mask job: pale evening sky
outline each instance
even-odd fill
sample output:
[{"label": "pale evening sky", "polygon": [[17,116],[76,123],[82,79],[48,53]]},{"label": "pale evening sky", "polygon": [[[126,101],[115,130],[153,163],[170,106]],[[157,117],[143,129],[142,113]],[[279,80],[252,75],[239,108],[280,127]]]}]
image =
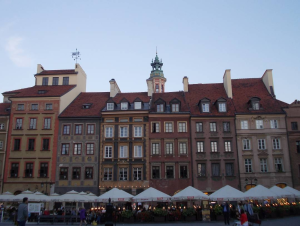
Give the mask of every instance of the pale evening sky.
[{"label": "pale evening sky", "polygon": [[231,69],[231,78],[260,78],[266,69],[273,69],[274,87],[277,98],[288,103],[300,98],[299,90],[300,64],[300,1],[284,0],[265,1],[213,1],[189,0],[137,1],[126,0],[68,1],[24,1],[0,0],[0,61],[1,69],[0,92],[33,86],[37,63],[42,64],[46,70],[59,69],[73,69],[75,63],[71,57],[71,52],[78,48],[82,55],[80,64],[87,74],[87,92],[109,91],[109,79],[115,78],[122,92],[140,92],[147,91],[146,79],[150,76],[151,68],[150,64],[155,55],[156,45],[158,49],[158,54],[164,64],[163,69],[167,82],[165,87],[167,92],[183,90],[182,78],[188,75],[190,84],[199,83],[221,83],[225,69]]}]

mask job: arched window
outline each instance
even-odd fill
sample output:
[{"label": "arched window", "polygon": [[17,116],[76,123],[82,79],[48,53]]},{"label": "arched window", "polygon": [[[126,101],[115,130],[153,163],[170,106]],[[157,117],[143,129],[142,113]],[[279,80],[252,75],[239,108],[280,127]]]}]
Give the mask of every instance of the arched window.
[{"label": "arched window", "polygon": [[155,92],[159,92],[159,85],[157,83],[155,87]]},{"label": "arched window", "polygon": [[161,85],[161,92],[164,92],[164,87],[165,86]]}]

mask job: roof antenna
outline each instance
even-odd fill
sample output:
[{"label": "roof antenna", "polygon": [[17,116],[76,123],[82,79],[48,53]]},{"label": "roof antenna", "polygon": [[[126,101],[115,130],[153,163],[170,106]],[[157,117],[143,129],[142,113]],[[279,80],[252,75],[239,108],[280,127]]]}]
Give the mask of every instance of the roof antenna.
[{"label": "roof antenna", "polygon": [[77,60],[80,59],[81,61],[81,55],[79,51],[77,51],[77,47],[75,52],[72,52],[72,57],[74,60],[74,62],[75,60],[77,65]]}]

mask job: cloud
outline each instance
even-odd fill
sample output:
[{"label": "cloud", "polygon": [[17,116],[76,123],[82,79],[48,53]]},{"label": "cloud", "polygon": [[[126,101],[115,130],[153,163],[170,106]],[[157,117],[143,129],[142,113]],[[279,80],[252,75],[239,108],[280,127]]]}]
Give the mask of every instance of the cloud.
[{"label": "cloud", "polygon": [[5,48],[9,56],[9,57],[16,66],[21,67],[29,67],[32,65],[33,61],[32,57],[25,53],[23,49],[20,46],[23,40],[23,38],[21,37],[10,37],[7,41]]}]

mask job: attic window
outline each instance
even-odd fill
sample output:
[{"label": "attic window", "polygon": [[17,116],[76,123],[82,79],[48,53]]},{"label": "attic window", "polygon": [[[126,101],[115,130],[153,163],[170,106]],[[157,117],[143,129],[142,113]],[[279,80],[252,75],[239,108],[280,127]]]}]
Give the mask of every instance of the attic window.
[{"label": "attic window", "polygon": [[222,102],[218,104],[219,112],[226,112],[226,103],[224,102]]},{"label": "attic window", "polygon": [[114,103],[107,103],[107,110],[114,110]]},{"label": "attic window", "polygon": [[164,105],[162,104],[158,104],[157,107],[157,112],[164,112]]},{"label": "attic window", "polygon": [[172,104],[172,112],[179,112],[179,104]]},{"label": "attic window", "polygon": [[259,110],[259,102],[257,101],[253,101],[252,104],[252,109],[255,110]]},{"label": "attic window", "polygon": [[38,90],[38,94],[44,94],[48,91],[45,90]]},{"label": "attic window", "polygon": [[141,102],[134,102],[134,109],[141,109]]},{"label": "attic window", "polygon": [[259,110],[261,109],[260,102],[261,99],[257,97],[253,97],[253,99],[252,97],[248,103],[249,105],[250,103],[249,110]]},{"label": "attic window", "polygon": [[84,109],[88,109],[93,105],[91,104],[83,104],[82,107]]},{"label": "attic window", "polygon": [[202,110],[202,112],[209,112],[209,103],[203,103],[201,104]]},{"label": "attic window", "polygon": [[121,105],[121,110],[128,110],[128,103],[126,102],[122,102]]}]

